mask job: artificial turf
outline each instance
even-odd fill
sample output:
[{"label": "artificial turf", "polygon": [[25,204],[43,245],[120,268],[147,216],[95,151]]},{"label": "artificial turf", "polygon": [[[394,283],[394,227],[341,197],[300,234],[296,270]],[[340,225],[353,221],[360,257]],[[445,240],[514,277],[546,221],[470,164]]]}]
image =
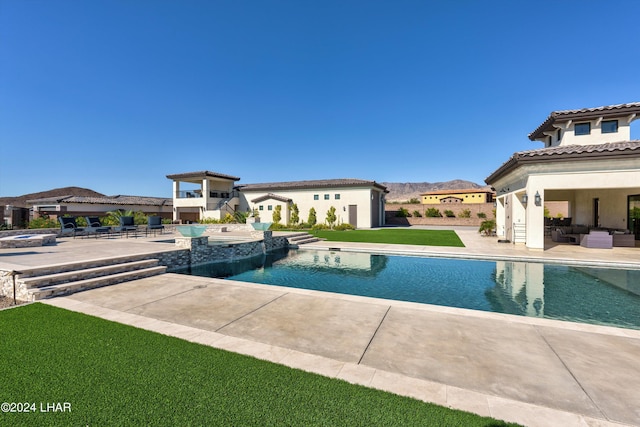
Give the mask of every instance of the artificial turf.
[{"label": "artificial turf", "polygon": [[[31,305],[0,311],[0,324],[4,327],[0,339],[0,354],[2,378],[0,385],[0,402],[35,403],[35,412],[0,413],[0,425],[80,425],[84,426],[155,425],[314,426],[384,425],[493,426],[510,425],[503,422],[332,379],[249,357],[193,343],[90,316],[38,303]],[[58,404],[69,404],[71,411],[42,412],[42,407]]]},{"label": "artificial turf", "polygon": [[343,231],[321,230],[313,230],[309,232],[316,236],[331,241],[378,243],[433,246],[465,247],[456,233],[452,230],[390,229],[375,229],[373,230],[351,230]]}]

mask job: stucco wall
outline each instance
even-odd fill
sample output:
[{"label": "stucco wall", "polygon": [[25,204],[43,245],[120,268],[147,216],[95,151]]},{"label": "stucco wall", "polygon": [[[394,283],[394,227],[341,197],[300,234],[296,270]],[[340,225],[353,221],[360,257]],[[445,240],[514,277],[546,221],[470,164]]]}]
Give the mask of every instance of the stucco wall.
[{"label": "stucco wall", "polygon": [[[379,197],[381,192],[366,188],[339,188],[324,188],[297,190],[273,190],[272,193],[292,200],[298,207],[301,222],[306,222],[311,208],[315,208],[318,223],[325,223],[327,212],[331,206],[336,208],[337,223],[349,223],[349,205],[357,205],[357,225],[360,229],[378,225],[372,223],[372,192],[374,197]],[[254,208],[258,209],[262,205],[264,210],[258,210],[262,222],[272,222],[272,211],[267,210],[270,204],[274,209],[276,205],[282,205],[282,225],[287,222],[285,203],[274,199],[269,199],[256,203],[250,201],[263,196],[269,193],[264,191],[258,192],[242,191],[240,209],[244,211]],[[314,200],[314,195],[318,195],[318,200]],[[325,195],[329,195],[329,199],[325,201]],[[340,199],[335,199],[338,194]]]}]

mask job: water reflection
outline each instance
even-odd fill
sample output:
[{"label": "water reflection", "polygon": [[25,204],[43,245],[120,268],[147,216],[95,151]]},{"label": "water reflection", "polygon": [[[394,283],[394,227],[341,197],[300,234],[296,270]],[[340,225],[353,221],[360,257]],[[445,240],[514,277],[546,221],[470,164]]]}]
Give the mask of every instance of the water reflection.
[{"label": "water reflection", "polygon": [[430,304],[534,317],[558,319],[635,328],[640,330],[640,270],[621,270],[536,263],[391,256],[336,251],[294,250],[283,250],[248,259],[195,267],[180,272],[211,277],[219,277],[242,281]]}]

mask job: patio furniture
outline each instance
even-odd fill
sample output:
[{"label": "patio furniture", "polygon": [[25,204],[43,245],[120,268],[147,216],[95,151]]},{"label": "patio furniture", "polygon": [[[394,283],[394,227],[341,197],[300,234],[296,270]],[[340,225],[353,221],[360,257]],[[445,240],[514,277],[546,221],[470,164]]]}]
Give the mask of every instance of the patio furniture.
[{"label": "patio furniture", "polygon": [[59,217],[58,219],[61,225],[61,233],[60,231],[61,236],[72,234],[75,237],[78,232],[84,231],[84,228],[78,227],[76,221],[76,217]]},{"label": "patio furniture", "polygon": [[135,237],[137,237],[137,227],[134,222],[134,216],[121,216],[119,220],[121,225],[116,229],[120,234],[125,233],[125,235],[128,239],[129,232],[133,232]]},{"label": "patio furniture", "polygon": [[160,230],[161,235],[164,229],[164,225],[162,225],[162,218],[159,216],[149,216],[148,219],[148,223],[145,231],[145,235],[148,235],[149,232],[152,231],[154,236],[157,231]]},{"label": "patio furniture", "polygon": [[93,234],[96,238],[100,235],[110,234],[111,230],[111,226],[103,226],[100,221],[99,217],[95,217],[87,216],[85,218],[88,225],[84,230],[87,236]]},{"label": "patio furniture", "polygon": [[607,231],[596,230],[592,230],[587,234],[581,235],[580,240],[580,244],[582,247],[593,248],[611,249],[613,246],[613,236]]},{"label": "patio furniture", "polygon": [[630,233],[627,229],[627,231],[615,231],[612,233],[613,241],[613,247],[635,247],[635,235]]}]

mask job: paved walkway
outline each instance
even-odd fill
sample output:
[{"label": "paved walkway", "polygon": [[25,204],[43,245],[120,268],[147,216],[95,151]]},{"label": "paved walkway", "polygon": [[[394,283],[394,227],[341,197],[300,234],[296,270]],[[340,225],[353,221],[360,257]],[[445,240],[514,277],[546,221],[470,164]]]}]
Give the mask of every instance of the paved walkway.
[{"label": "paved walkway", "polygon": [[[255,357],[448,406],[531,426],[640,425],[640,331],[506,315],[297,289],[172,274],[158,276],[53,299],[47,303]],[[319,242],[306,247],[394,253],[521,258],[542,258],[554,260],[572,260],[640,266],[640,248],[617,248],[610,250],[588,249],[565,245],[551,247],[543,253],[481,237],[473,229],[458,229],[466,248],[447,248]],[[55,246],[15,253],[0,252],[0,268],[47,264],[143,251],[154,252],[158,246],[169,249],[170,245],[139,239],[97,240],[93,239],[68,239]]]}]

